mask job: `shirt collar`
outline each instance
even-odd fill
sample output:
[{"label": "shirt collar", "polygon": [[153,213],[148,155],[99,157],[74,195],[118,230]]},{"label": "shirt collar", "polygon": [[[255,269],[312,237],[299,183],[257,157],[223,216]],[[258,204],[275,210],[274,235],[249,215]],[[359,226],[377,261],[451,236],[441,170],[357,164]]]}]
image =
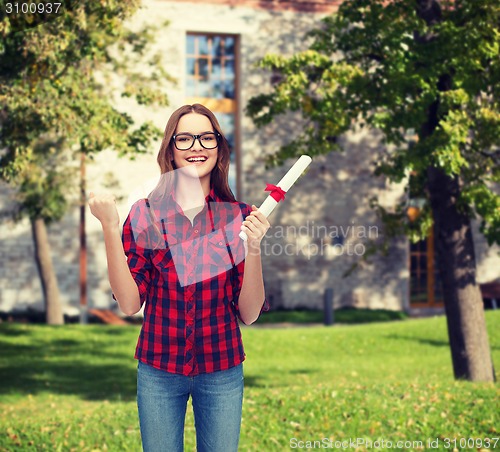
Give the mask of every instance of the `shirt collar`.
[{"label": "shirt collar", "polygon": [[[207,204],[211,202],[217,202],[221,201],[221,199],[217,194],[215,189],[213,185],[212,184],[209,193],[205,198],[205,203]],[[174,192],[173,191],[168,195],[167,200],[167,206],[170,207],[174,207],[178,204],[177,203],[174,196]]]},{"label": "shirt collar", "polygon": [[205,202],[207,203],[212,202],[216,202],[220,200],[215,191],[215,189],[212,184],[208,195],[205,198]]}]

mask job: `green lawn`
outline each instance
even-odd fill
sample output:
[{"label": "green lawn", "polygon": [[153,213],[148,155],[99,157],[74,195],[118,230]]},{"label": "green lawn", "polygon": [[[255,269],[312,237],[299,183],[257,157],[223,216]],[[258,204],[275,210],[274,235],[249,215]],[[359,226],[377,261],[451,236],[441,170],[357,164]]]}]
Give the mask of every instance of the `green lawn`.
[{"label": "green lawn", "polygon": [[[429,440],[441,450],[446,450],[446,438],[456,441],[456,450],[476,450],[480,447],[460,447],[460,442],[478,440],[477,445],[489,450],[486,439],[500,437],[500,393],[498,384],[476,384],[453,381],[445,318],[436,318],[332,327],[262,328],[244,327],[243,333],[247,357],[245,364],[246,387],[240,451],[270,451],[305,450],[306,441],[317,441],[316,446],[332,446],[331,450],[342,450],[335,441],[358,443],[358,450],[385,450],[389,449],[362,446],[361,441],[379,441],[379,445],[392,445],[392,450],[433,450],[426,445]],[[0,450],[99,451],[140,451],[140,439],[135,401],[136,362],[133,357],[139,327],[82,326],[74,325],[56,327],[0,323]],[[500,378],[500,312],[489,311],[487,317],[493,358]],[[189,414],[186,430],[186,451],[194,448],[193,416]],[[399,448],[396,441],[409,441]],[[500,439],[495,448],[500,451]]]},{"label": "green lawn", "polygon": [[[379,309],[366,309],[342,308],[334,311],[334,323],[347,324],[355,324],[388,321],[407,319],[407,314],[399,311],[394,311]],[[283,322],[288,323],[324,323],[324,313],[320,310],[278,310],[274,311],[270,311],[260,316],[257,323],[263,324]]]}]

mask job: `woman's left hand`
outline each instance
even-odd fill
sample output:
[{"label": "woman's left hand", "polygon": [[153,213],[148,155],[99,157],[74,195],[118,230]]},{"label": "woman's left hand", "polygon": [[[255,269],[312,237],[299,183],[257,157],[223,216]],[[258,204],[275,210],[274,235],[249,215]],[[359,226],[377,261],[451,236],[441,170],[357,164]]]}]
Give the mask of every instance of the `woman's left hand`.
[{"label": "woman's left hand", "polygon": [[255,205],[252,205],[252,211],[245,219],[242,224],[241,230],[245,232],[248,238],[247,242],[249,250],[260,250],[260,244],[263,238],[271,225],[265,216],[258,209]]}]

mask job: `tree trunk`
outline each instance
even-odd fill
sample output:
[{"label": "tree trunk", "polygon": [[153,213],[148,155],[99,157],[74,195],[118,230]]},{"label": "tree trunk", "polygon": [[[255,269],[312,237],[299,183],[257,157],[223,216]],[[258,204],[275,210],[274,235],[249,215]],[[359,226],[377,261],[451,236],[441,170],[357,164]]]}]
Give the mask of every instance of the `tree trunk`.
[{"label": "tree trunk", "polygon": [[42,286],[46,313],[46,318],[47,324],[55,325],[56,324],[64,324],[63,314],[59,295],[59,291],[56,276],[53,268],[50,249],[45,221],[40,217],[35,219],[31,219],[32,233],[35,249],[35,259]]},{"label": "tree trunk", "polygon": [[476,280],[476,261],[470,220],[466,213],[460,212],[457,206],[460,190],[457,178],[451,178],[438,168],[430,167],[428,171],[428,186],[435,227],[436,247],[438,255],[452,359],[455,378],[476,381],[494,381],[495,377],[488,339],[481,293]]},{"label": "tree trunk", "polygon": [[[453,366],[455,378],[476,381],[495,381],[495,375],[489,345],[481,293],[476,281],[476,261],[470,219],[466,213],[461,212],[457,204],[460,196],[460,185],[457,177],[449,177],[438,167],[428,167],[427,172],[427,184],[434,221],[436,242],[436,247],[438,255]],[[437,0],[417,0],[417,13],[430,27],[442,21],[441,1]],[[432,135],[439,123],[439,101],[439,97],[429,106],[427,120],[421,127],[419,137],[422,141]],[[452,75],[444,73],[440,77],[437,86],[439,92],[448,91],[452,86]],[[415,35],[415,39],[423,46],[434,39],[431,31],[426,35]]]}]

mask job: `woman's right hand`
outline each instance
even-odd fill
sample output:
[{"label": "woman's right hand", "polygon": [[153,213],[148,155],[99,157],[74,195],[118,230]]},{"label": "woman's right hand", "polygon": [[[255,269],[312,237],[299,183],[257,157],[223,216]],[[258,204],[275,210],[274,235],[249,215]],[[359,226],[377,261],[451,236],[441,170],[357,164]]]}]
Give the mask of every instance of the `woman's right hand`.
[{"label": "woman's right hand", "polygon": [[115,199],[113,195],[96,195],[90,191],[88,203],[92,214],[100,221],[103,227],[119,227],[119,223],[120,221],[118,212],[116,206]]}]

